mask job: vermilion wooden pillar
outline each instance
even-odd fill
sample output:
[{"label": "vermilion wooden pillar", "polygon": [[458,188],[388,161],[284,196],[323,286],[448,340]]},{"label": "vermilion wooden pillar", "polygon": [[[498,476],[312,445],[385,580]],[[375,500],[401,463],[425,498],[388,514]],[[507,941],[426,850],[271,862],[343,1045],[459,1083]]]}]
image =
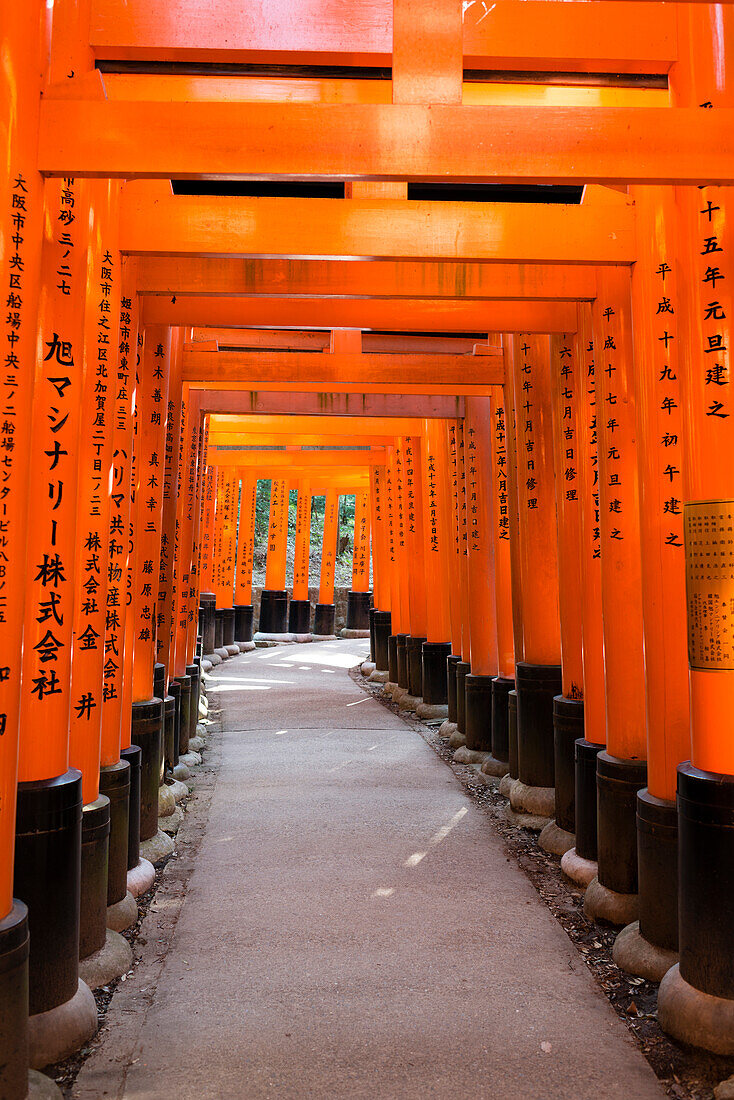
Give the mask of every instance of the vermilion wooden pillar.
[{"label": "vermilion wooden pillar", "polygon": [[584,735],[583,704],[582,609],[584,598],[581,577],[581,479],[580,464],[587,458],[580,451],[579,421],[584,414],[584,376],[583,357],[576,334],[565,334],[551,338],[551,375],[558,554],[560,632],[562,679],[562,693],[553,700],[555,799],[555,819],[541,834],[540,843],[545,849],[560,855],[574,846],[575,820],[575,742]]},{"label": "vermilion wooden pillar", "polygon": [[26,566],[26,540],[33,395],[44,200],[44,185],[36,170],[38,125],[42,70],[42,20],[45,4],[32,2],[3,9],[1,34],[7,95],[0,106],[0,130],[5,140],[3,171],[0,175],[0,238],[7,243],[0,250],[0,283],[5,297],[0,315],[0,354],[3,365],[0,388],[3,495],[0,512],[3,528],[3,559],[0,571],[0,786],[0,1027],[5,1038],[5,1055],[0,1062],[0,1092],[13,1099],[26,1096],[28,1080],[28,921],[25,903],[13,897],[14,860],[21,692],[22,641],[27,583],[19,583]]},{"label": "vermilion wooden pillar", "polygon": [[351,591],[348,593],[346,629],[358,631],[365,636],[369,634],[371,598],[370,585],[370,490],[355,492],[355,509]]},{"label": "vermilion wooden pillar", "polygon": [[[734,752],[730,730],[734,684],[734,642],[730,606],[734,589],[734,561],[732,554],[734,479],[731,458],[734,442],[734,403],[731,398],[734,300],[732,293],[734,243],[731,188],[705,186],[699,189],[680,189],[676,270],[681,316],[677,334],[685,353],[679,356],[684,451],[683,478],[685,562],[690,703],[691,760],[679,765],[677,786],[679,845],[679,965],[669,970],[660,987],[658,1009],[662,1027],[678,1039],[723,1054],[734,1054],[734,965],[731,949],[734,927],[731,900],[734,889]],[[731,46],[734,36],[734,12],[725,5],[682,6],[679,12],[679,61],[670,74],[674,103],[710,111],[734,106],[734,83],[731,70]]]},{"label": "vermilion wooden pillar", "polygon": [[496,607],[495,600],[495,557],[494,498],[491,476],[492,460],[492,426],[491,401],[489,397],[466,398],[466,411],[463,429],[465,445],[465,482],[467,529],[467,557],[469,596],[469,622],[471,642],[471,671],[465,678],[465,722],[466,748],[484,754],[492,752],[492,684],[498,668]]},{"label": "vermilion wooden pillar", "polygon": [[595,381],[597,372],[590,305],[582,302],[578,307],[578,354],[580,366],[581,398],[577,428],[578,435],[581,549],[580,577],[584,598],[582,604],[582,655],[584,710],[584,738],[577,739],[575,749],[575,847],[563,856],[561,865],[564,872],[584,887],[595,877],[597,870],[597,822],[596,757],[606,743],[606,724],[604,650],[601,605],[601,517],[599,463],[599,420]]},{"label": "vermilion wooden pillar", "polygon": [[[523,660],[516,663],[516,674],[519,784],[511,795],[513,809],[550,815],[554,806],[554,773],[553,698],[560,692],[560,630],[558,606],[558,561],[556,537],[550,351],[550,338],[521,335],[509,338],[512,362],[516,420],[515,435],[519,521],[519,563],[522,594]],[[526,788],[539,788],[535,795]]]},{"label": "vermilion wooden pillar", "polygon": [[[515,667],[524,657],[523,594],[520,561],[520,511],[518,481],[518,448],[517,444],[518,418],[516,406],[514,359],[515,351],[513,338],[505,334],[502,341],[505,378],[503,393],[506,411],[505,427],[506,433],[508,490],[508,514],[510,542],[512,625],[514,659]],[[507,712],[508,740],[508,776],[503,793],[508,793],[512,781],[518,778],[517,690],[515,686],[508,691]]]},{"label": "vermilion wooden pillar", "polygon": [[[447,464],[446,474],[451,511],[451,567],[449,577],[449,604],[450,608],[452,652],[447,661],[448,726],[444,732],[449,734],[459,726],[459,674],[464,678],[470,667],[469,661],[470,653],[466,645],[465,628],[465,581],[466,567],[462,526],[463,480],[459,457],[460,425],[455,421],[444,424],[443,429],[446,434]],[[463,698],[463,678],[461,684],[461,694]]]},{"label": "vermilion wooden pillar", "polygon": [[584,902],[588,913],[624,924],[637,913],[637,880],[636,793],[645,784],[646,766],[645,702],[643,656],[641,564],[637,437],[629,274],[622,268],[599,270],[598,293],[592,312],[596,380],[596,407],[599,430],[600,529],[607,747],[597,758],[598,838],[598,878],[591,883]]},{"label": "vermilion wooden pillar", "polygon": [[[156,660],[164,665],[166,685],[174,679],[173,660],[175,650],[174,631],[174,602],[177,506],[180,499],[179,475],[181,435],[182,399],[183,331],[178,328],[172,332],[169,389],[167,407],[164,468],[163,473],[163,510],[159,575],[156,620]],[[180,704],[180,695],[176,693],[176,701]]]},{"label": "vermilion wooden pillar", "polygon": [[637,794],[639,919],[622,932],[615,943],[615,958],[623,968],[660,980],[675,959],[678,940],[678,865],[675,790],[678,764],[690,757],[689,706],[686,642],[685,573],[683,535],[683,495],[685,456],[682,415],[680,303],[675,240],[675,196],[672,188],[635,188],[639,232],[647,244],[635,265],[632,277],[636,397],[639,447],[643,617],[647,732],[647,786]]},{"label": "vermilion wooden pillar", "polygon": [[403,607],[401,596],[401,578],[399,568],[398,545],[398,528],[397,445],[391,449],[386,470],[386,484],[387,552],[386,561],[390,591],[390,633],[388,637],[388,671],[387,690],[391,691],[397,684],[398,669],[397,664],[397,635],[404,630]]},{"label": "vermilion wooden pillar", "polygon": [[138,422],[135,455],[135,475],[136,479],[134,531],[135,555],[132,590],[132,613],[134,621],[134,648],[132,672],[132,743],[141,748],[140,842],[152,840],[158,832],[158,787],[163,777],[163,729],[165,690],[164,676],[160,678],[156,694],[154,675],[162,523],[167,409],[173,331],[168,326],[146,326],[137,391]]},{"label": "vermilion wooden pillar", "polygon": [[[213,653],[215,646],[215,612],[216,596],[214,592],[214,536],[216,501],[216,471],[213,467],[205,466],[203,474],[203,486],[201,506],[201,535],[199,545],[199,600],[201,621],[202,651],[205,656]],[[201,462],[206,463],[206,451]]]},{"label": "vermilion wooden pillar", "polygon": [[240,483],[240,503],[237,542],[237,559],[235,589],[235,640],[242,645],[252,643],[253,612],[252,595],[253,565],[255,529],[255,513],[257,486],[257,477],[250,471],[243,469],[239,471]]},{"label": "vermilion wooden pillar", "polygon": [[[221,645],[225,647],[234,643],[234,583],[239,485],[239,477],[235,467],[226,467],[221,470],[221,496],[218,500],[218,512],[221,518],[217,523],[219,538],[217,555],[218,559],[218,567],[216,591],[217,603],[216,617],[221,623]],[[217,640],[219,640],[220,627],[218,622],[217,627]]]},{"label": "vermilion wooden pillar", "polygon": [[335,624],[334,588],[338,533],[339,529],[339,490],[328,488],[326,494],[323,532],[319,597],[314,616],[313,633],[315,637],[334,637]]},{"label": "vermilion wooden pillar", "polygon": [[371,655],[376,667],[373,676],[377,679],[386,679],[388,672],[388,640],[391,634],[391,586],[389,553],[390,523],[387,496],[388,465],[373,467],[371,500],[372,512],[374,609],[372,613],[372,650]]},{"label": "vermilion wooden pillar", "polygon": [[450,509],[446,471],[447,460],[445,431],[443,423],[427,419],[424,423],[423,502],[424,520],[423,529],[426,589],[427,637],[423,647],[423,709],[418,712],[423,718],[447,717],[447,660],[451,652],[451,630],[448,587],[450,543]]},{"label": "vermilion wooden pillar", "polygon": [[261,596],[260,617],[258,631],[263,634],[284,634],[287,630],[288,597],[285,586],[286,572],[288,500],[288,483],[282,479],[273,479],[271,486],[271,495],[265,587]]},{"label": "vermilion wooden pillar", "polygon": [[395,552],[398,580],[398,596],[400,603],[400,631],[394,630],[395,641],[397,680],[397,686],[404,694],[408,689],[408,673],[407,644],[411,629],[410,583],[410,564],[407,545],[407,498],[406,475],[406,437],[399,437],[395,451],[395,506],[394,510]]},{"label": "vermilion wooden pillar", "polygon": [[422,647],[427,637],[427,597],[423,538],[424,515],[422,473],[423,460],[421,436],[410,436],[404,438],[403,453],[403,492],[406,564],[410,618],[410,632],[406,639],[407,692],[410,699],[422,699]]},{"label": "vermilion wooden pillar", "polygon": [[[41,288],[31,427],[31,468],[28,492],[30,506],[26,548],[26,596],[21,694],[21,725],[15,866],[15,894],[28,903],[31,938],[30,971],[30,1008],[31,1016],[53,1010],[78,994],[78,972],[82,794],[80,773],[68,764],[77,490],[79,466],[79,431],[82,408],[86,259],[89,219],[88,187],[83,183],[56,179],[45,184]],[[47,830],[50,816],[58,827]]]},{"label": "vermilion wooden pillar", "polygon": [[496,624],[497,636],[497,670],[492,689],[492,711],[491,715],[492,759],[484,762],[483,769],[489,774],[504,776],[509,770],[508,716],[509,692],[514,689],[515,660],[514,654],[511,577],[511,551],[509,454],[507,425],[508,409],[503,389],[498,387],[493,391],[491,411],[492,415],[491,460],[488,472],[493,496],[493,535],[494,539]]},{"label": "vermilion wooden pillar", "polygon": [[293,584],[292,595],[289,611],[288,627],[290,632],[301,635],[308,635],[310,631],[311,607],[309,594],[311,510],[312,496],[309,483],[302,481],[298,483]]}]

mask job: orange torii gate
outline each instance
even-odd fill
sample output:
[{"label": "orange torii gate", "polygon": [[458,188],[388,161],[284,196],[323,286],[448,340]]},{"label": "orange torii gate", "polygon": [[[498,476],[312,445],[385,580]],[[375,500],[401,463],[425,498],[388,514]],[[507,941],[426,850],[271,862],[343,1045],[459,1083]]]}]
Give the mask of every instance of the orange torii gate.
[{"label": "orange torii gate", "polygon": [[[156,828],[161,729],[177,713],[169,687],[192,676],[201,585],[199,544],[209,536],[200,516],[211,413],[393,419],[395,445],[371,474],[376,561],[383,565],[376,592],[391,607],[395,682],[410,690],[410,641],[451,631],[455,714],[468,735],[472,678],[491,675],[499,726],[509,711],[507,742],[491,729],[492,756],[524,783],[511,789],[513,806],[554,812],[570,835],[570,746],[578,729],[581,669],[585,738],[575,738],[574,847],[563,865],[586,882],[598,869],[586,909],[619,920],[641,915],[619,940],[618,960],[639,968],[639,948],[670,968],[660,991],[660,1022],[681,1040],[732,1053],[729,562],[705,567],[729,535],[729,227],[726,188],[732,182],[731,6],[499,1],[489,21],[454,0],[378,2],[366,28],[332,3],[299,7],[308,18],[276,8],[266,27],[237,3],[171,18],[173,4],[92,0],[48,14],[52,47],[47,62],[40,3],[10,7],[0,18],[9,92],[0,129],[7,151],[0,267],[10,298],[3,319],[3,573],[0,678],[0,1019],[10,1021],[12,1055],[0,1069],[2,1087],[14,1100],[26,1093],[25,906],[30,906],[32,1058],[38,1060],[37,1019],[80,998],[83,1042],[97,1025],[84,987],[77,994],[80,887],[76,871],[83,847],[97,869],[109,812],[115,856],[106,892],[85,866],[83,951],[100,943],[106,902],[123,903],[124,800],[130,800],[129,861],[136,867],[141,746],[143,833]],[[225,386],[212,377],[234,352],[191,351],[205,377],[187,377],[182,325],[392,326],[399,331],[503,331],[512,372],[466,363],[379,361],[365,338],[359,358],[341,350],[312,357],[317,374],[277,356],[231,358]],[[94,61],[392,65],[391,81],[99,73]],[[495,412],[494,463],[507,448],[494,545],[472,534],[472,465],[467,465],[473,405],[502,383],[505,422]],[[422,448],[425,548],[441,491],[454,507],[445,560],[456,570],[435,617],[408,567],[419,533],[407,530],[417,488],[409,482],[414,437]],[[584,203],[441,203],[410,197],[407,183],[586,184]],[[341,199],[172,195],[170,177],[242,177],[348,181]],[[465,70],[670,75],[668,88],[566,88],[549,105],[546,86],[465,79]],[[496,640],[485,635],[473,603],[494,552]],[[549,374],[568,345],[584,373],[584,394]],[[424,480],[429,455],[449,449],[441,489]],[[635,188],[630,195],[592,195],[594,183]],[[221,562],[208,547],[201,560],[208,580]],[[432,427],[413,432],[396,428],[407,415]],[[510,566],[513,632],[502,593]],[[577,520],[571,476],[578,466],[581,501]],[[381,477],[388,522],[375,516]],[[505,531],[504,586],[499,578],[500,534]],[[39,814],[64,823],[46,835]]]}]

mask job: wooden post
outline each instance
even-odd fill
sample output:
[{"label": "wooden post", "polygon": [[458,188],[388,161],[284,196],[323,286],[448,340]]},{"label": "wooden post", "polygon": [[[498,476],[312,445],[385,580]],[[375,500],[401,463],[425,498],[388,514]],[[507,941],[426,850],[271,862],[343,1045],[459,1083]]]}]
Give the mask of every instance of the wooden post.
[{"label": "wooden post", "polygon": [[288,482],[282,479],[273,479],[271,485],[271,495],[265,587],[261,595],[260,617],[258,631],[262,634],[282,634],[287,632],[287,612],[288,598],[285,586],[286,576],[288,497]]},{"label": "wooden post", "polygon": [[257,492],[257,476],[248,470],[242,468],[239,472],[240,486],[240,505],[237,541],[237,563],[234,602],[235,612],[235,641],[241,644],[252,644],[253,611],[252,594],[256,496]]},{"label": "wooden post", "polygon": [[371,601],[370,582],[370,490],[355,492],[355,505],[352,565],[352,583],[347,602],[346,629],[365,636],[369,635]]},{"label": "wooden post", "polygon": [[404,441],[404,485],[406,568],[408,576],[408,590],[410,610],[410,633],[406,639],[406,656],[408,680],[408,695],[413,699],[422,699],[422,647],[427,638],[427,599],[424,548],[424,516],[422,470],[424,461],[422,440],[420,436],[407,436]]},{"label": "wooden post", "polygon": [[313,631],[314,637],[334,637],[335,625],[334,590],[337,547],[339,528],[339,490],[328,488],[326,495],[323,531],[319,599],[315,610]]},{"label": "wooden post", "polygon": [[488,774],[505,775],[509,768],[508,714],[509,692],[514,689],[515,661],[513,633],[510,510],[511,504],[507,421],[508,411],[505,395],[502,388],[496,387],[492,396],[491,462],[487,475],[491,480],[491,490],[493,494],[493,514],[495,578],[495,597],[497,640],[497,674],[493,682],[491,713],[492,758],[485,761],[483,767]]},{"label": "wooden post", "polygon": [[422,470],[423,478],[424,521],[423,526],[426,596],[426,641],[423,646],[423,706],[438,708],[434,711],[424,713],[427,718],[447,715],[447,660],[451,652],[449,596],[450,510],[446,472],[447,457],[444,425],[432,420],[425,420],[424,425],[425,457]]}]

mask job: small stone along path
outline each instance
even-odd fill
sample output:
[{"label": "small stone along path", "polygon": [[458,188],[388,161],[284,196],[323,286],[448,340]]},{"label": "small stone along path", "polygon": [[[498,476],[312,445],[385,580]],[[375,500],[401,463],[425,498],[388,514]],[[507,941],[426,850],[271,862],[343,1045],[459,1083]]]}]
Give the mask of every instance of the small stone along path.
[{"label": "small stone along path", "polygon": [[501,1100],[660,1100],[666,1093],[575,949],[522,870],[510,859],[500,834],[414,727],[370,696],[348,676],[348,669],[367,653],[364,641],[335,641],[255,650],[218,666],[208,678],[211,730],[204,767],[197,770],[196,791],[137,944],[138,964],[112,998],[101,1039],[82,1068],[72,1091],[77,1099],[173,1097],[177,1100],[276,1098],[497,1098]]}]

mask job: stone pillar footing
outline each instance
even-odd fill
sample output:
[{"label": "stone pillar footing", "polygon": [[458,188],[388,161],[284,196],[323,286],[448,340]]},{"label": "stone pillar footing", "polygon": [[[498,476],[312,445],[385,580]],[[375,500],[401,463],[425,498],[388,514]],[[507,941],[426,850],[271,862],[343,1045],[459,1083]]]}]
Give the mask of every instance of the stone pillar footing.
[{"label": "stone pillar footing", "polygon": [[155,869],[152,863],[148,859],[140,858],[135,868],[128,871],[127,882],[127,891],[131,893],[134,898],[136,898],[147,892],[153,886],[155,879]]},{"label": "stone pillar footing", "polygon": [[639,907],[639,899],[637,893],[626,893],[618,892],[603,885],[597,876],[588,885],[584,900],[584,912],[587,917],[597,920],[602,920],[614,925],[622,926],[633,922],[638,919]]},{"label": "stone pillar footing", "polygon": [[636,921],[625,926],[617,936],[613,948],[613,957],[616,964],[623,970],[652,982],[659,983],[670,968],[678,962],[678,952],[664,949],[649,942],[640,932],[640,922]]},{"label": "stone pillar footing", "polygon": [[509,770],[509,766],[508,761],[499,760],[490,752],[486,757],[481,769],[484,774],[498,778],[501,778],[507,774]]},{"label": "stone pillar footing", "polygon": [[585,890],[598,873],[598,866],[595,860],[589,860],[580,855],[577,848],[573,847],[561,857],[561,869],[566,876],[578,886]]},{"label": "stone pillar footing", "polygon": [[540,833],[538,840],[539,846],[550,854],[562,856],[575,846],[575,835],[560,827],[556,820],[551,820]]},{"label": "stone pillar footing", "polygon": [[138,918],[137,903],[129,889],[122,900],[107,908],[106,919],[106,926],[116,932],[121,932],[133,926]]},{"label": "stone pillar footing", "polygon": [[659,1024],[665,1032],[681,1043],[707,1050],[717,1055],[734,1056],[734,999],[716,996],[702,991],[690,984],[681,976],[680,965],[676,964],[669,969],[662,980],[658,995],[657,1015]]},{"label": "stone pillar footing", "polygon": [[28,1021],[29,1043],[29,1066],[35,1070],[60,1061],[77,1051],[96,1033],[98,1025],[96,1003],[90,988],[79,978],[74,995],[65,1001],[46,1011],[30,1016]]},{"label": "stone pillar footing", "polygon": [[80,977],[90,989],[94,990],[121,976],[131,969],[133,961],[132,949],[125,938],[115,931],[108,929],[102,947],[94,953],[80,960]]},{"label": "stone pillar footing", "polygon": [[439,736],[451,739],[452,734],[456,732],[456,723],[451,721],[447,717],[439,728]]}]

